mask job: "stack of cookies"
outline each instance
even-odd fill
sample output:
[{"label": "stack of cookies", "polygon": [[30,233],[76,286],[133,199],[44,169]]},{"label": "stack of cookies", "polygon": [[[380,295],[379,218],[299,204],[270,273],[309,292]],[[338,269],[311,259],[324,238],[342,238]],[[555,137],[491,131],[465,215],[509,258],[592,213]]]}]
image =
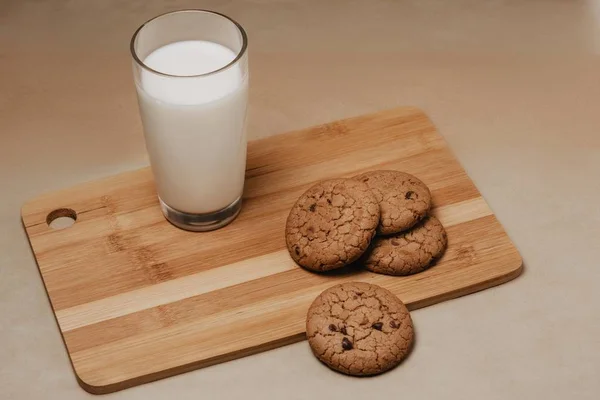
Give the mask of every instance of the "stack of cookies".
[{"label": "stack of cookies", "polygon": [[374,272],[391,275],[407,275],[421,272],[430,266],[444,251],[447,243],[446,232],[438,219],[428,215],[431,205],[431,193],[424,183],[412,175],[398,171],[385,170],[368,172],[349,179],[333,179],[319,182],[302,194],[291,210],[286,223],[286,243],[291,256],[300,266],[313,271],[320,272],[341,268],[358,260],[368,269]]},{"label": "stack of cookies", "polygon": [[[286,243],[291,256],[302,267],[317,272],[335,270],[356,262],[373,272],[391,275],[407,275],[425,271],[443,252],[447,244],[447,236],[442,224],[433,216],[428,215],[431,205],[431,193],[425,184],[417,178],[404,172],[386,170],[368,172],[350,179],[333,179],[319,182],[302,194],[291,210],[286,223]],[[351,282],[337,285],[325,290],[312,304],[308,312],[306,330],[311,349],[317,358],[333,369],[351,375],[372,375],[384,372],[399,364],[407,355],[412,347],[414,335],[412,321],[406,307],[398,297],[382,287],[362,282]]]}]

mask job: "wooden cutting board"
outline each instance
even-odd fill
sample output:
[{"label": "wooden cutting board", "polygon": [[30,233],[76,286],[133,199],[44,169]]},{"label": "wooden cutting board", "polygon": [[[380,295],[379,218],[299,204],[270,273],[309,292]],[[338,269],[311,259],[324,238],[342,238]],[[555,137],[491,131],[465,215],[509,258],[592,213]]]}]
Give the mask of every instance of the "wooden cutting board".
[{"label": "wooden cutting board", "polygon": [[[324,289],[341,281],[360,280],[384,286],[399,296],[412,310],[497,285],[519,276],[522,264],[520,255],[478,191],[425,114],[414,108],[400,108],[340,121],[249,143],[247,173],[243,210],[234,222],[223,229],[207,233],[190,233],[171,226],[161,214],[149,168],[125,173],[42,196],[22,206],[22,219],[77,378],[83,388],[91,393],[106,393],[305,339],[305,314],[312,300]],[[371,169],[397,169],[417,175],[432,189],[435,212],[447,229],[450,246],[436,266],[423,273],[407,277],[391,277],[358,270],[328,275],[313,274],[296,266],[289,256],[284,241],[284,225],[289,209],[300,194],[318,180],[360,173]],[[78,217],[72,227],[58,230],[49,227],[47,219],[72,212]]]}]

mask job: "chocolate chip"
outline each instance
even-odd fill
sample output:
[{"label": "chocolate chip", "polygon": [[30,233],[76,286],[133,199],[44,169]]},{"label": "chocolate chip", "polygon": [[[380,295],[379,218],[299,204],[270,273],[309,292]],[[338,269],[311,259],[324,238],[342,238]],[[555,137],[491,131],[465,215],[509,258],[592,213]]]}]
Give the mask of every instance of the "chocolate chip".
[{"label": "chocolate chip", "polygon": [[372,327],[373,328],[380,331],[382,330],[383,324],[382,322],[377,322],[373,324]]},{"label": "chocolate chip", "polygon": [[357,297],[358,296],[361,296],[365,293],[361,292],[356,292]]},{"label": "chocolate chip", "polygon": [[353,344],[352,343],[348,338],[344,337],[342,341],[342,346],[344,350],[350,350],[353,348]]},{"label": "chocolate chip", "polygon": [[328,328],[329,328],[329,330],[333,332],[337,332],[337,328],[334,324],[330,324]]},{"label": "chocolate chip", "polygon": [[298,246],[295,246],[294,249],[295,254],[298,256],[300,255],[300,250]]},{"label": "chocolate chip", "polygon": [[390,320],[390,327],[394,329],[398,328],[400,326],[396,321],[392,320],[391,322]]},{"label": "chocolate chip", "polygon": [[341,331],[342,334],[347,335],[347,331],[345,326],[343,326],[340,331]]},{"label": "chocolate chip", "polygon": [[331,199],[327,199],[327,203],[331,205],[332,204],[332,200]]},{"label": "chocolate chip", "polygon": [[408,191],[405,195],[405,199],[411,199],[413,194],[415,193],[412,191]]},{"label": "chocolate chip", "polygon": [[399,246],[400,244],[399,242],[395,240],[391,240],[391,242],[389,242],[393,245],[391,246]]},{"label": "chocolate chip", "polygon": [[311,212],[315,212],[316,208],[316,204],[311,204],[313,205],[310,205],[309,209]]}]

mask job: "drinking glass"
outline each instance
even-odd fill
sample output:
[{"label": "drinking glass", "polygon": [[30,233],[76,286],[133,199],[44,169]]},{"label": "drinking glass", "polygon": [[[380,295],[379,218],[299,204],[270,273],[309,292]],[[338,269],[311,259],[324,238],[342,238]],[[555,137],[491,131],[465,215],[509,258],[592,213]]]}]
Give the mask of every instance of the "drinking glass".
[{"label": "drinking glass", "polygon": [[246,123],[249,74],[248,70],[247,35],[239,24],[225,15],[205,10],[183,10],[157,16],[140,26],[131,39],[131,51],[134,77],[146,146],[162,212],[168,221],[180,228],[193,231],[205,231],[219,228],[231,222],[241,210],[246,160]]}]

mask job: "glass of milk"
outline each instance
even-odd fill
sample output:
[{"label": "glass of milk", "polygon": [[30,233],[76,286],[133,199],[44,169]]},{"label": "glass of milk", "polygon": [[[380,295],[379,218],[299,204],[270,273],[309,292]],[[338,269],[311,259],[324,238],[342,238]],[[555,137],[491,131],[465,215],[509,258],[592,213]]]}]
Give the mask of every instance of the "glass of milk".
[{"label": "glass of milk", "polygon": [[246,33],[240,25],[227,16],[204,10],[184,10],[161,15],[143,24],[134,34],[131,41],[134,77],[147,149],[162,211],[167,220],[179,228],[195,231],[205,231],[219,228],[231,222],[240,212],[244,182],[246,159],[246,117],[249,77]]}]

